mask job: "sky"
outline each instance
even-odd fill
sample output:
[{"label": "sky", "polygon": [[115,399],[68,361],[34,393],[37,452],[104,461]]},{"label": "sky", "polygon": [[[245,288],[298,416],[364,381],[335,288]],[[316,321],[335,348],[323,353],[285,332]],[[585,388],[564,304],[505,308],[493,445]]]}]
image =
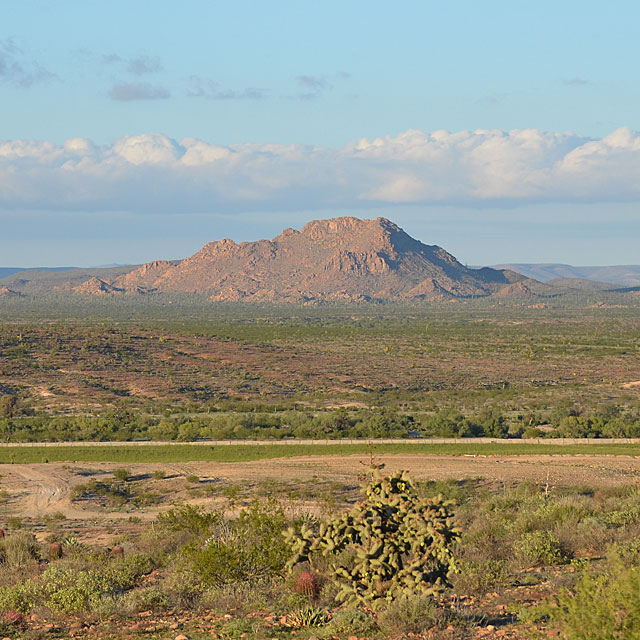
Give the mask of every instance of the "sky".
[{"label": "sky", "polygon": [[390,218],[424,243],[441,245],[465,263],[558,262],[580,265],[639,264],[640,214],[640,4],[633,2],[471,0],[433,1],[234,0],[132,1],[7,1],[0,23],[0,266],[88,266],[187,257],[208,241],[229,237],[239,241],[275,236],[285,227],[299,228],[311,219],[347,215]]}]

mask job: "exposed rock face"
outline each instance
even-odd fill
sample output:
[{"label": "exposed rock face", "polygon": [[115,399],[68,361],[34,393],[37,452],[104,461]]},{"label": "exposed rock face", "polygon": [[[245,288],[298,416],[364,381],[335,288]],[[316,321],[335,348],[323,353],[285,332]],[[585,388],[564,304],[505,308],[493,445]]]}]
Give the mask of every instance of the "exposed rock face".
[{"label": "exposed rock face", "polygon": [[97,277],[92,277],[88,281],[72,287],[72,292],[87,295],[97,295],[120,294],[124,293],[123,289],[116,287],[105,281]]},{"label": "exposed rock face", "polygon": [[409,300],[416,299],[443,300],[456,297],[487,296],[525,278],[513,272],[490,269],[469,270],[441,247],[426,245],[412,238],[388,219],[364,220],[348,217],[309,222],[300,232],[289,228],[272,240],[237,243],[229,239],[208,243],[196,254],[179,262],[156,261],[144,265],[107,283],[93,279],[82,285],[82,293],[133,293],[147,291],[196,293],[209,295],[212,300],[237,301],[288,301],[292,302],[319,301]]},{"label": "exposed rock face", "polygon": [[2,298],[23,297],[23,294],[13,290],[6,287],[0,287],[0,297]]}]

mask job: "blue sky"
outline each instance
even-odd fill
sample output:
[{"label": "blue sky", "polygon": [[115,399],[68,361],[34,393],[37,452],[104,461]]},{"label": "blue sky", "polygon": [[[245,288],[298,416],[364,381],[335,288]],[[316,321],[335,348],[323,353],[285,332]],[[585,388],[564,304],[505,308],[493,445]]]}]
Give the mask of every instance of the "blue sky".
[{"label": "blue sky", "polygon": [[343,215],[390,217],[423,242],[442,245],[470,264],[561,261],[577,264],[639,263],[634,240],[640,230],[640,37],[640,5],[633,2],[379,2],[283,1],[49,2],[23,0],[2,13],[0,41],[0,264],[14,266],[131,262],[187,256],[207,241],[227,236],[241,241],[276,235],[285,226],[299,227],[312,218]]}]

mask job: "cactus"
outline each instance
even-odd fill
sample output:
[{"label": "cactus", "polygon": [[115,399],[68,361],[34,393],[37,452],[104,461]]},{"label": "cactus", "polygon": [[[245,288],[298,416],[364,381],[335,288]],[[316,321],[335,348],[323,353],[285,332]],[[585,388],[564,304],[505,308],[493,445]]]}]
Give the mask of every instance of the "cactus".
[{"label": "cactus", "polygon": [[80,553],[88,551],[89,547],[85,544],[81,542],[78,538],[72,535],[68,535],[62,540],[63,550],[66,553]]},{"label": "cactus", "polygon": [[331,618],[328,612],[322,609],[315,607],[309,607],[287,615],[282,622],[284,627],[287,627],[291,629],[299,629],[307,627],[315,627],[327,624]]},{"label": "cactus", "polygon": [[303,571],[297,577],[294,584],[294,591],[299,594],[312,597],[316,597],[319,592],[318,582],[315,574],[310,571]]},{"label": "cactus", "polygon": [[117,544],[111,550],[109,555],[113,558],[119,558],[124,557],[124,549],[121,545]]},{"label": "cactus", "polygon": [[[299,531],[291,528],[284,534],[293,551],[287,567],[291,570],[300,562],[312,562],[316,556],[335,557],[332,574],[341,587],[336,599],[350,602],[357,601],[370,602],[383,598],[389,600],[405,594],[420,593],[430,595],[437,593],[449,584],[447,579],[456,570],[451,545],[459,536],[459,531],[454,525],[450,509],[453,502],[444,500],[439,496],[429,499],[420,499],[403,471],[383,478],[380,466],[373,469],[370,483],[364,487],[365,499],[354,506],[350,512],[333,518],[313,528],[304,523]],[[340,554],[349,548],[351,552],[348,567],[340,563]]]},{"label": "cactus", "polygon": [[49,547],[49,560],[56,560],[62,558],[63,554],[63,550],[61,542],[52,542]]},{"label": "cactus", "polygon": [[12,626],[17,628],[22,629],[26,627],[26,622],[23,614],[18,611],[12,609],[4,612],[0,618],[0,622],[4,623],[6,625]]}]

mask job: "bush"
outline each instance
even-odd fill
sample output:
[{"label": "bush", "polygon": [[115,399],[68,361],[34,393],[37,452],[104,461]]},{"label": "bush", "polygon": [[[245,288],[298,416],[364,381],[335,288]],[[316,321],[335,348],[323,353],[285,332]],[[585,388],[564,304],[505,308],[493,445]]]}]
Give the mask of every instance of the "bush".
[{"label": "bush", "polygon": [[53,612],[68,615],[76,614],[93,610],[104,598],[124,593],[135,586],[139,577],[151,567],[146,557],[134,555],[128,558],[110,562],[106,567],[99,569],[80,570],[68,567],[62,567],[58,564],[51,565],[39,576],[14,585],[0,588],[0,610],[14,609],[24,614],[39,606],[45,606]]},{"label": "bush", "polygon": [[360,609],[353,607],[348,607],[337,611],[334,615],[329,625],[331,632],[341,637],[355,636],[373,636],[378,629],[378,627],[373,617]]},{"label": "bush", "polygon": [[125,595],[122,601],[122,608],[126,611],[132,613],[148,610],[161,610],[168,609],[170,605],[169,594],[163,589],[157,586],[143,588],[132,590]]},{"label": "bush", "polygon": [[125,557],[118,557],[108,561],[107,566],[103,569],[103,574],[118,591],[125,591],[134,587],[141,576],[151,572],[154,566],[153,562],[148,556],[141,554],[135,554]]},{"label": "bush", "polygon": [[131,472],[130,469],[124,468],[117,468],[113,471],[113,475],[115,479],[121,482],[125,482],[129,480],[131,476]]},{"label": "bush", "polygon": [[560,630],[566,640],[640,640],[640,565],[629,566],[620,558],[614,556],[604,573],[598,574],[589,570],[584,572],[573,589],[562,591],[555,599],[537,608],[532,614],[522,616],[531,620],[548,619],[550,627]]},{"label": "bush", "polygon": [[284,568],[287,558],[288,548],[283,538],[282,533],[287,524],[287,519],[281,507],[274,501],[263,503],[255,500],[238,518],[227,521],[218,518],[207,539],[203,541],[196,541],[187,546],[185,554],[192,569],[206,585],[219,585],[240,581],[253,581],[280,573]]},{"label": "bush", "polygon": [[560,564],[567,561],[561,550],[558,538],[548,531],[534,531],[526,533],[518,540],[514,544],[514,549],[517,557],[524,567],[544,566],[551,565]]},{"label": "bush", "polygon": [[40,546],[33,534],[29,532],[18,531],[0,540],[0,560],[14,567],[23,567],[40,559]]},{"label": "bush", "polygon": [[395,636],[401,633],[404,637],[408,634],[418,634],[433,628],[443,629],[451,622],[452,617],[449,612],[438,607],[430,596],[420,595],[404,595],[386,605],[378,617],[378,623],[383,632]]},{"label": "bush", "polygon": [[503,584],[508,580],[510,573],[505,560],[470,560],[465,559],[458,561],[457,572],[453,579],[454,589],[458,594],[475,595],[483,595],[496,588],[497,585]]},{"label": "bush", "polygon": [[223,519],[221,512],[208,512],[201,507],[187,504],[169,510],[158,515],[157,521],[160,528],[165,529],[170,532],[185,534],[191,539],[208,535],[211,529],[215,525],[220,525]]}]

